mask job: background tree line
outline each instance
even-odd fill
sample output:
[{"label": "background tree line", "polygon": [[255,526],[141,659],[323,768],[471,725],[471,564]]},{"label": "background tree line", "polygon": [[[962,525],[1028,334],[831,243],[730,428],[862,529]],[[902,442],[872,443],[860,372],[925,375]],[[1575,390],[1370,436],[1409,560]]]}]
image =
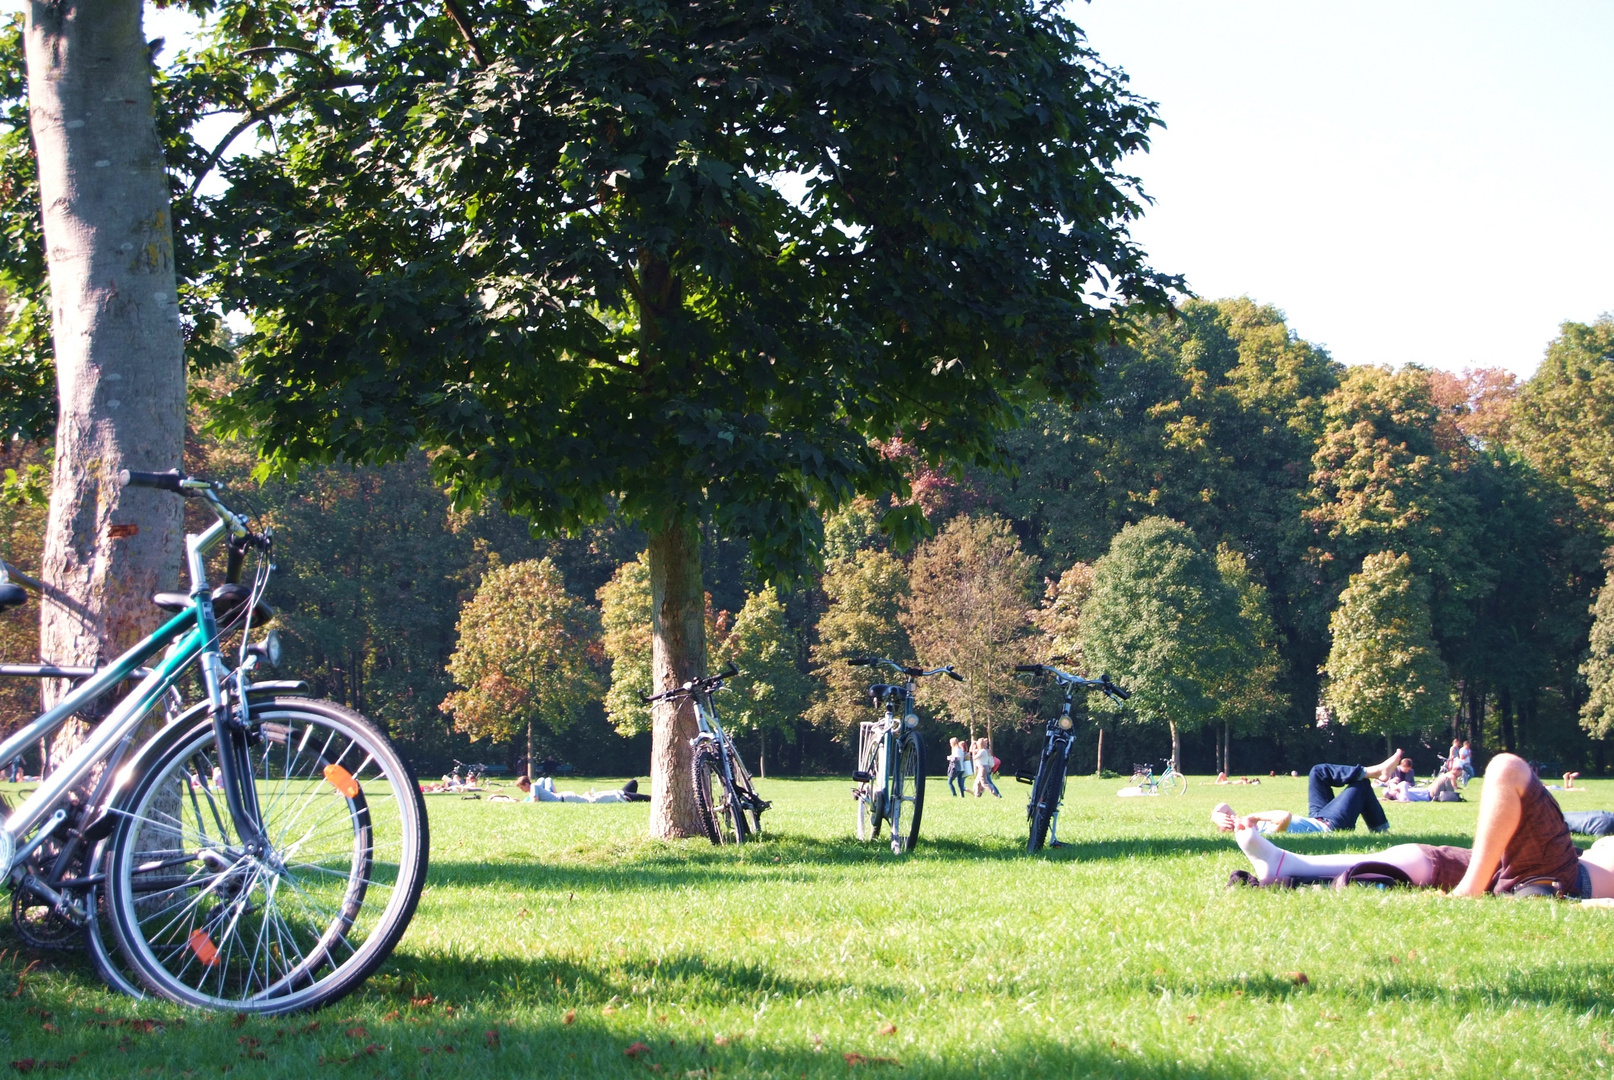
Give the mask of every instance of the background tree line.
[{"label": "background tree line", "polygon": [[[1164,758],[1177,738],[1189,769],[1264,771],[1377,748],[1381,739],[1442,744],[1454,731],[1488,746],[1600,769],[1610,725],[1612,609],[1600,592],[1614,511],[1614,320],[1565,325],[1533,378],[1521,384],[1505,373],[1343,367],[1287,330],[1276,310],[1238,300],[1192,303],[1106,356],[1096,405],[1076,413],[1050,404],[1013,438],[1016,473],[933,474],[897,442],[880,449],[911,472],[913,499],[935,532],[908,552],[892,548],[879,524],[892,507],[861,499],[824,521],[824,570],[783,595],[758,583],[743,544],[707,523],[701,533],[709,662],[741,667],[726,709],[770,771],[841,771],[856,722],[869,716],[863,674],[840,663],[855,652],[958,665],[971,681],[924,687],[936,732],[991,734],[1007,762],[1031,751],[1036,691],[1005,671],[1020,660],[1065,654],[1077,668],[1138,683],[1129,709],[1090,717],[1086,766]],[[420,453],[387,467],[306,467],[295,480],[252,481],[252,448],[216,434],[209,405],[229,387],[218,377],[193,386],[188,461],[196,471],[226,478],[281,536],[275,594],[290,647],[287,668],[384,723],[429,771],[470,756],[517,764],[532,722],[535,750],[598,772],[643,773],[650,717],[636,696],[650,685],[646,534],[615,519],[566,540],[533,540],[524,522],[492,507],[456,512]],[[46,444],[15,444],[6,456],[3,554],[26,568],[39,554]],[[539,690],[536,669],[565,671],[562,687]],[[13,721],[34,701],[14,690],[6,706]],[[5,628],[26,651],[26,617]]]}]

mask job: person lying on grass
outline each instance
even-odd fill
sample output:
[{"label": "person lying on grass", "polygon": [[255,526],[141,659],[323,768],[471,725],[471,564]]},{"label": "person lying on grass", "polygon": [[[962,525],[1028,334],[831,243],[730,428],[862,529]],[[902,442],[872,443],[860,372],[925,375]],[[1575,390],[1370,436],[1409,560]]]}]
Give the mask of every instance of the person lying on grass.
[{"label": "person lying on grass", "polygon": [[[1318,764],[1311,769],[1309,776],[1309,807],[1307,817],[1298,817],[1287,811],[1267,811],[1247,816],[1262,833],[1311,833],[1353,830],[1359,817],[1372,832],[1388,831],[1388,821],[1371,784],[1372,779],[1384,780],[1391,776],[1403,753],[1398,749],[1385,761],[1371,766],[1328,764]],[[1231,831],[1235,828],[1232,808],[1223,802],[1212,811],[1212,819],[1222,831]],[[1337,796],[1335,787],[1342,788]]]},{"label": "person lying on grass", "polygon": [[1487,766],[1473,848],[1403,843],[1378,852],[1303,856],[1279,848],[1262,833],[1254,816],[1231,815],[1236,842],[1252,864],[1254,879],[1264,886],[1286,877],[1303,882],[1330,880],[1365,863],[1390,864],[1405,873],[1413,886],[1437,888],[1458,896],[1478,896],[1490,892],[1504,895],[1518,890],[1590,899],[1614,898],[1614,838],[1599,839],[1583,856],[1573,846],[1563,812],[1523,759],[1511,754],[1499,754]]},{"label": "person lying on grass", "polygon": [[630,779],[620,790],[582,793],[554,791],[552,777],[544,776],[533,782],[522,776],[516,783],[520,789],[529,793],[526,802],[572,802],[597,804],[648,801],[650,796],[638,794],[636,779]]}]

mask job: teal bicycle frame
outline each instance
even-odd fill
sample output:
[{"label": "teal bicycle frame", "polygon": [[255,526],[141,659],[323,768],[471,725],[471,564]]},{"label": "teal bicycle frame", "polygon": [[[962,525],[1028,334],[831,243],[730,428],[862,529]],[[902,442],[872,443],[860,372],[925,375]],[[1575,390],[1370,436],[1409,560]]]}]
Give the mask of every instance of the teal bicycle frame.
[{"label": "teal bicycle frame", "polygon": [[[189,664],[198,659],[208,705],[223,746],[236,746],[239,754],[222,757],[227,805],[242,837],[258,838],[255,786],[240,782],[246,776],[244,740],[229,738],[230,717],[225,692],[226,673],[220,653],[218,629],[205,570],[205,556],[227,536],[246,537],[246,523],[207,491],[202,494],[220,517],[207,531],[186,536],[186,559],[191,583],[190,606],[68,693],[60,702],[0,744],[0,766],[10,763],[36,742],[50,735],[73,715],[135,675],[165,649],[167,653],[89,734],[85,739],[0,826],[0,864],[9,878],[21,869],[27,856],[44,843],[67,818],[57,807],[124,740],[134,734],[150,710],[174,687]],[[105,789],[105,804],[91,809],[91,815],[107,813],[130,776],[118,776]],[[49,675],[48,665],[42,665],[39,674]]]}]

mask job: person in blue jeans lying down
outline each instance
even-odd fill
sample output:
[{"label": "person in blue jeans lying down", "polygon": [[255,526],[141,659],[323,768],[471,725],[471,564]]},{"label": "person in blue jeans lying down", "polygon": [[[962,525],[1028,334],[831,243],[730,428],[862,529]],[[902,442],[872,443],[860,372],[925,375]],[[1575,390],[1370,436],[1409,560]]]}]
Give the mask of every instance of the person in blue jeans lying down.
[{"label": "person in blue jeans lying down", "polygon": [[[1389,831],[1388,821],[1371,784],[1372,779],[1386,780],[1392,775],[1403,755],[1399,748],[1386,760],[1374,765],[1317,764],[1309,771],[1309,811],[1303,818],[1286,811],[1268,811],[1247,815],[1262,833],[1315,833],[1353,830],[1359,818],[1373,832]],[[1221,831],[1234,831],[1235,816],[1230,806],[1223,802],[1212,811],[1212,820]]]}]

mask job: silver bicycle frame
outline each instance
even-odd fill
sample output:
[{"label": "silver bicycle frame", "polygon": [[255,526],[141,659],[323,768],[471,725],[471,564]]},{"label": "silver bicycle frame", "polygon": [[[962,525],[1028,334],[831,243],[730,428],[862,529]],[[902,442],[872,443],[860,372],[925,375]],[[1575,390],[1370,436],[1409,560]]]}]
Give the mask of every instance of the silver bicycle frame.
[{"label": "silver bicycle frame", "polygon": [[[216,626],[212,627],[212,610],[205,572],[205,556],[239,520],[232,515],[229,525],[222,518],[201,534],[186,536],[187,563],[192,583],[191,606],[174,617],[0,745],[0,762],[10,762],[36,741],[51,734],[76,712],[131,676],[162,648],[170,645],[168,653],[86,738],[0,826],[0,861],[7,877],[12,871],[20,840],[45,819],[66,795],[90,775],[107,753],[133,732],[193,658],[201,655],[201,671],[211,709],[223,708],[224,694]],[[124,779],[120,777],[111,787],[108,798],[115,794]],[[176,641],[189,623],[192,632]]]}]

